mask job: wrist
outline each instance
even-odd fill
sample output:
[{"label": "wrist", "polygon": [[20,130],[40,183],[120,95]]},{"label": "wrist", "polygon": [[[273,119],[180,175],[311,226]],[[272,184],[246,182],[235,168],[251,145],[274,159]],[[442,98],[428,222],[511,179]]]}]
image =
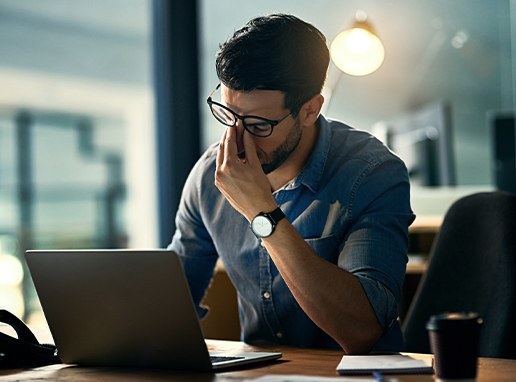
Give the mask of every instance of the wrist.
[{"label": "wrist", "polygon": [[258,214],[263,213],[269,213],[273,211],[278,208],[278,205],[273,201],[271,202],[267,202],[267,203],[253,205],[244,215],[249,222],[251,222]]}]

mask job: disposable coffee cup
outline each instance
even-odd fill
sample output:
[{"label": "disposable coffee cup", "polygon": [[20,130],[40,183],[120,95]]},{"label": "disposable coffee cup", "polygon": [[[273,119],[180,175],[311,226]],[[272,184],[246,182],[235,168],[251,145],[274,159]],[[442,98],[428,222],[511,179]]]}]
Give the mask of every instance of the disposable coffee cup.
[{"label": "disposable coffee cup", "polygon": [[434,356],[434,366],[437,379],[441,381],[474,381],[477,373],[478,344],[480,331],[482,320],[477,313],[470,312],[468,313],[445,313],[431,317],[426,325],[429,336],[431,349]]}]

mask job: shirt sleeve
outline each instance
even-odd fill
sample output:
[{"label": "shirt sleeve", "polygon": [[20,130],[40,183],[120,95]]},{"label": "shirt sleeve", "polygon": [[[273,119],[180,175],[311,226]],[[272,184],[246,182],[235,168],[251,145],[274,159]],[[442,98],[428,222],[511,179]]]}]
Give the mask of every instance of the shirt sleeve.
[{"label": "shirt sleeve", "polygon": [[352,223],[339,256],[339,266],[354,274],[360,282],[375,312],[380,325],[385,329],[391,327],[397,322],[400,297],[407,263],[408,229],[415,217],[410,207],[410,188],[406,169],[402,161],[395,157],[374,166],[368,166],[356,181],[353,194],[348,208]]},{"label": "shirt sleeve", "polygon": [[210,283],[218,256],[210,236],[203,222],[200,204],[200,195],[204,172],[206,171],[204,164],[206,160],[205,155],[196,164],[189,175],[185,184],[175,220],[176,230],[167,248],[176,252],[180,257],[196,309],[200,318],[204,317],[208,311],[206,307],[200,306]]}]

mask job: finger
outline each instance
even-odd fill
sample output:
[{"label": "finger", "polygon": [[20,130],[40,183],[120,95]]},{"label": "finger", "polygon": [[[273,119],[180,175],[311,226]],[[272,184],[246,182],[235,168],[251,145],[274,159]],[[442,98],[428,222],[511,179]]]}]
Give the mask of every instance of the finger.
[{"label": "finger", "polygon": [[237,138],[237,130],[236,126],[230,126],[226,129],[228,130],[226,137],[226,143],[225,141],[226,146],[224,149],[224,153],[226,160],[231,159],[229,160],[238,159]]},{"label": "finger", "polygon": [[225,144],[227,132],[228,129],[225,129],[219,144],[217,152],[216,163],[216,164],[219,169],[222,165],[224,160],[224,156]]}]

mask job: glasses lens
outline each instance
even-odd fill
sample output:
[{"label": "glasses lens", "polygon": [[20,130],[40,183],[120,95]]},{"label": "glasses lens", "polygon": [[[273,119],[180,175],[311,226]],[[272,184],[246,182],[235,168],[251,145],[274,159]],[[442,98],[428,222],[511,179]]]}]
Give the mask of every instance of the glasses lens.
[{"label": "glasses lens", "polygon": [[230,126],[234,125],[236,122],[236,117],[227,109],[222,106],[215,103],[211,103],[210,106],[212,113],[217,120],[223,124]]},{"label": "glasses lens", "polygon": [[244,126],[247,131],[252,134],[256,136],[266,137],[270,135],[272,130],[272,126],[269,121],[258,118],[250,117],[252,118],[244,118]]}]

